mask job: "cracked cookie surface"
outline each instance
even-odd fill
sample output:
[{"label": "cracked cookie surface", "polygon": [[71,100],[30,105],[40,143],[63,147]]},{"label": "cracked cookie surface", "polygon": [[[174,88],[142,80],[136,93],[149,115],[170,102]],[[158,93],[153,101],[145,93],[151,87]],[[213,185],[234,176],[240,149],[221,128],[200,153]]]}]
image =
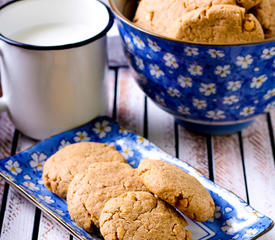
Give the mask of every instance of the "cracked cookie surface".
[{"label": "cracked cookie surface", "polygon": [[256,17],[262,25],[264,30],[265,36],[265,38],[268,38],[275,37],[275,0],[262,0],[262,2],[253,9],[253,13],[254,13]]},{"label": "cracked cookie surface", "polygon": [[77,143],[66,146],[58,151],[49,158],[46,162],[43,169],[43,180],[46,187],[52,192],[56,194],[62,198],[66,198],[68,186],[74,176],[78,173],[85,171],[91,163],[98,162],[110,162],[114,161],[119,162],[126,162],[122,155],[112,146],[108,146],[107,144],[92,142],[80,142],[82,143]]},{"label": "cracked cookie surface", "polygon": [[93,224],[99,227],[99,218],[101,211],[104,206],[105,202],[111,198],[116,197],[125,192],[130,191],[146,191],[146,189],[139,179],[136,170],[126,163],[112,162],[101,162],[97,163],[91,164],[86,172],[76,175],[69,186],[67,197],[68,210],[72,219],[81,227],[90,232],[92,231]]},{"label": "cracked cookie surface", "polygon": [[157,195],[157,196],[178,209],[184,214],[190,218],[197,221],[205,221],[213,216],[215,207],[214,202],[209,193],[201,184],[197,179],[187,173],[183,170],[172,164],[159,160],[144,159],[140,164],[138,168],[138,173],[141,180],[148,189],[148,190]]},{"label": "cracked cookie surface", "polygon": [[187,240],[192,239],[190,231],[184,228],[187,224],[183,217],[179,215],[176,211],[161,200],[154,197],[151,193],[145,192],[128,192],[110,200],[105,205],[100,216],[100,230],[105,240],[158,240],[162,239],[177,240]]},{"label": "cracked cookie surface", "polygon": [[230,1],[218,1],[217,3],[209,1],[211,5],[204,4],[194,7],[190,5],[190,10],[180,4],[178,6],[174,5],[179,1],[173,1],[175,4],[168,5],[162,0],[158,5],[157,0],[155,0],[150,3],[155,5],[156,10],[149,10],[154,7],[146,6],[143,7],[143,2],[141,2],[136,12],[134,20],[136,25],[145,29],[164,36],[185,41],[190,41],[204,43],[242,43],[260,40],[264,40],[264,34],[263,29],[260,23],[254,15],[245,12],[245,8],[237,6],[234,3],[230,4]]}]

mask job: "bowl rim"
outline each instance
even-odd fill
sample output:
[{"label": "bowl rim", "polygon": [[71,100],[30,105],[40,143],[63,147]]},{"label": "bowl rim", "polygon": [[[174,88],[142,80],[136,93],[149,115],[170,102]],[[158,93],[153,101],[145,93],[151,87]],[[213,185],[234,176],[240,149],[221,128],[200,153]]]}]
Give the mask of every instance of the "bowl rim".
[{"label": "bowl rim", "polygon": [[275,42],[275,37],[270,38],[258,41],[249,42],[235,43],[234,44],[230,43],[209,43],[197,42],[182,40],[177,39],[164,36],[164,35],[157,34],[137,26],[120,12],[117,7],[113,0],[108,0],[113,13],[115,14],[115,16],[128,25],[137,30],[149,35],[165,40],[171,41],[177,43],[181,43],[193,45],[204,46],[213,46],[211,47],[218,46],[216,47],[225,46],[242,46],[257,45],[271,42]]}]

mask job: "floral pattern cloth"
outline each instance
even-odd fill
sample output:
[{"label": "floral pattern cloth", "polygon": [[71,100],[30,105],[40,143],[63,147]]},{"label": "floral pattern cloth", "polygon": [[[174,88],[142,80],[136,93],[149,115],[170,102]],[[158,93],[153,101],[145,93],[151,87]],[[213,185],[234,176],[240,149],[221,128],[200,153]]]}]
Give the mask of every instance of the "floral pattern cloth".
[{"label": "floral pattern cloth", "polygon": [[135,73],[135,78],[142,89],[148,96],[165,110],[177,117],[181,119],[192,121],[192,120],[204,122],[229,122],[250,119],[256,115],[270,110],[275,104],[275,41],[256,44],[230,46],[198,45],[172,41],[156,37],[136,29],[124,22],[118,19],[118,27],[124,43],[126,55]]},{"label": "floral pattern cloth", "polygon": [[[189,227],[194,235],[195,233],[198,239],[226,240],[233,239],[252,239],[271,227],[272,220],[256,211],[232,193],[216,185],[187,164],[165,153],[144,138],[126,130],[107,117],[100,117],[83,126],[60,134],[43,141],[32,147],[26,151],[0,161],[0,175],[8,181],[13,183],[18,190],[28,195],[31,200],[49,213],[66,227],[72,229],[79,238],[92,240],[101,239],[97,236],[92,236],[76,225],[71,219],[68,212],[66,202],[46,189],[41,178],[44,164],[47,158],[66,145],[82,141],[92,141],[106,143],[113,146],[122,153],[125,158],[133,167],[137,167],[142,159],[149,158],[161,159],[176,165],[195,177],[208,189],[216,204],[215,216],[207,221],[199,224],[188,219]],[[212,117],[217,116],[221,117],[223,114],[217,111],[212,113]],[[182,110],[188,112],[184,107]]]}]

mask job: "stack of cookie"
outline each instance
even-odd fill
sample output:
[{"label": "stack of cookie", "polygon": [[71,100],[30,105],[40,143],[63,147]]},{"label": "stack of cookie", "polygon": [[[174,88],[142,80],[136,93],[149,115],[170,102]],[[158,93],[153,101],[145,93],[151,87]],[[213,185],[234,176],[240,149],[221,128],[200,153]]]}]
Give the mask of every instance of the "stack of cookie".
[{"label": "stack of cookie", "polygon": [[199,221],[205,221],[214,215],[214,203],[208,191],[194,178],[181,169],[171,164],[158,160],[143,160],[137,169],[133,169],[125,160],[122,155],[111,146],[101,143],[87,142],[68,145],[50,157],[44,165],[43,180],[46,187],[51,191],[61,197],[67,199],[68,209],[72,219],[81,227],[91,233],[96,225],[99,229],[105,240],[140,239],[182,239],[192,239],[190,231],[185,229],[187,224],[182,215],[177,212],[174,207],[190,218]]},{"label": "stack of cookie", "polygon": [[189,41],[209,43],[230,43],[251,42],[268,38],[275,37],[275,0],[186,0],[141,0],[136,11],[134,19],[135,24],[140,27],[158,34],[177,39]]}]

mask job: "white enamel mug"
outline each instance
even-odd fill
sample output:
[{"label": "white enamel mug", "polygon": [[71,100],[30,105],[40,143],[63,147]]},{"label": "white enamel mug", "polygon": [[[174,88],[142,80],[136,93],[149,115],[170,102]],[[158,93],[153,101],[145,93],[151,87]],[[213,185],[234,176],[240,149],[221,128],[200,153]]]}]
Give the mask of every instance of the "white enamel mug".
[{"label": "white enamel mug", "polygon": [[106,113],[107,105],[107,90],[105,86],[106,60],[106,34],[113,24],[113,18],[109,9],[102,3],[96,0],[24,0],[12,2],[3,6],[0,10],[0,72],[3,95],[0,99],[0,110],[7,110],[17,129],[29,136],[36,139],[42,139],[85,123],[95,117]]}]

